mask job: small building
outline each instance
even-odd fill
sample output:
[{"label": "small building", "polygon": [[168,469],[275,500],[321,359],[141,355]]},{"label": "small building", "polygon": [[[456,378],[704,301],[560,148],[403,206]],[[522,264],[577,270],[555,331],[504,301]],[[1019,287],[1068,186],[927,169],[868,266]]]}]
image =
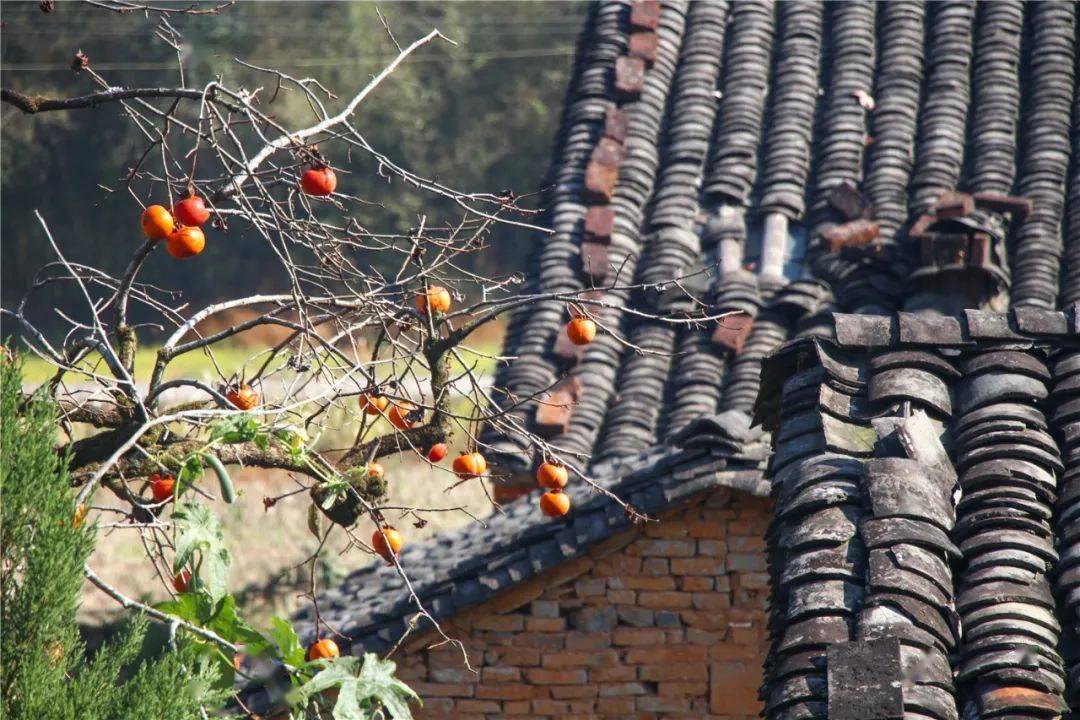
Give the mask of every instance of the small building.
[{"label": "small building", "polygon": [[[771,720],[968,720],[1072,717],[1080,698],[1080,243],[1080,137],[1076,125],[1076,4],[1047,2],[603,2],[590,6],[541,203],[551,233],[538,242],[526,290],[584,294],[607,331],[583,351],[562,339],[566,302],[538,300],[513,317],[493,391],[509,418],[585,464],[601,491],[573,483],[574,512],[565,519],[540,522],[528,495],[541,450],[490,426],[481,439],[501,474],[506,513],[404,552],[413,594],[391,567],[358,571],[319,601],[325,617],[360,650],[389,652],[427,703],[422,718],[767,718]],[[714,315],[708,323],[679,323],[704,308]],[[448,643],[427,619],[464,646]],[[618,278],[643,285],[630,293]]]}]

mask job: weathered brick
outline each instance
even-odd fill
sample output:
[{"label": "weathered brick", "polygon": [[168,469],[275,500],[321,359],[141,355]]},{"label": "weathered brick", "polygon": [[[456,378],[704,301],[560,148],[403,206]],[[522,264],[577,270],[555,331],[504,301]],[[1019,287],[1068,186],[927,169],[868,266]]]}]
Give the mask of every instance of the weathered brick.
[{"label": "weathered brick", "polygon": [[713,557],[718,557],[725,556],[728,552],[728,548],[727,541],[723,540],[705,539],[699,539],[697,543],[698,554]]},{"label": "weathered brick", "polygon": [[645,575],[666,575],[670,574],[670,561],[664,558],[648,558],[643,560],[641,567],[641,573]]},{"label": "weathered brick", "polygon": [[599,697],[623,696],[644,695],[648,693],[648,689],[643,683],[633,682],[627,682],[623,683],[609,683],[601,684],[599,688]]},{"label": "weathered brick", "polygon": [[640,547],[642,555],[646,557],[689,557],[695,554],[695,542],[691,540],[665,539],[653,539],[644,541],[634,546],[636,548]]},{"label": "weathered brick", "polygon": [[609,647],[612,643],[612,638],[610,632],[579,632],[567,634],[565,645],[568,650],[584,650],[599,649]]},{"label": "weathered brick", "polygon": [[702,664],[709,658],[709,647],[705,645],[683,645],[676,647],[636,648],[627,652],[624,661],[631,664],[658,663],[656,662],[687,663],[692,662]]},{"label": "weathered brick", "polygon": [[584,683],[588,680],[586,671],[581,669],[566,669],[532,668],[526,671],[525,675],[527,682],[539,685],[563,685],[579,683]]},{"label": "weathered brick", "polygon": [[619,620],[623,623],[636,627],[649,627],[654,625],[655,621],[655,614],[653,610],[637,607],[621,607],[618,611]]},{"label": "weathered brick", "polygon": [[715,585],[715,581],[712,577],[693,575],[687,575],[677,579],[677,585],[680,590],[688,592],[697,592],[714,590]]},{"label": "weathered brick", "polygon": [[533,617],[544,618],[557,618],[560,614],[560,607],[559,602],[551,600],[537,600],[532,602],[531,607],[531,613]]},{"label": "weathered brick", "polygon": [[521,631],[524,627],[524,617],[516,614],[509,614],[507,615],[496,615],[480,616],[475,618],[473,626],[479,630],[485,630],[505,632]]},{"label": "weathered brick", "polygon": [[760,652],[758,647],[734,643],[732,641],[710,646],[709,655],[710,660],[747,660],[757,658]]},{"label": "weathered brick", "polygon": [[509,701],[502,704],[502,713],[506,715],[522,715],[530,713],[530,701]]},{"label": "weathered brick", "polygon": [[652,682],[667,681],[708,681],[708,666],[703,662],[691,662],[687,663],[669,662],[653,662],[652,664],[644,665],[639,668],[639,679]]},{"label": "weathered brick", "polygon": [[608,631],[615,627],[617,620],[617,615],[614,607],[606,606],[591,608],[584,608],[570,613],[570,626],[583,632],[593,632]]},{"label": "weathered brick", "polygon": [[618,662],[618,652],[610,649],[590,652],[586,651],[566,651],[553,653],[545,655],[542,662],[544,667],[560,668],[565,667],[583,667],[600,666]]},{"label": "weathered brick", "polygon": [[738,552],[742,553],[747,552],[764,552],[766,548],[764,538],[755,536],[735,536],[728,539],[727,544],[729,552]]},{"label": "weathered brick", "polygon": [[486,666],[481,669],[481,678],[484,683],[493,682],[513,682],[520,681],[521,677],[521,671],[518,667],[500,666]]},{"label": "weathered brick", "polygon": [[477,686],[475,696],[480,699],[511,700],[530,700],[536,697],[538,688],[531,685],[515,682],[516,683],[481,684]]},{"label": "weathered brick", "polygon": [[620,627],[615,629],[612,640],[616,646],[630,646],[659,645],[663,643],[665,635],[663,630],[652,628],[638,628]]},{"label": "weathered brick", "polygon": [[416,681],[411,681],[408,683],[422,698],[451,697],[468,698],[473,696],[475,686],[471,683],[435,683]]},{"label": "weathered brick", "polygon": [[603,595],[606,588],[606,580],[599,578],[584,578],[575,581],[574,585],[575,591],[579,597],[583,597]]},{"label": "weathered brick", "polygon": [[429,672],[431,680],[440,683],[470,683],[476,681],[476,675],[461,664],[463,661],[459,658],[459,665],[456,667],[443,667],[431,668]]},{"label": "weathered brick", "polygon": [[500,703],[494,701],[484,700],[459,700],[455,702],[455,717],[458,717],[457,713],[492,713],[499,712],[501,708]]},{"label": "weathered brick", "polygon": [[523,647],[533,647],[543,649],[553,649],[562,647],[564,642],[564,636],[562,633],[540,632],[521,632],[513,634],[513,644]]},{"label": "weathered brick", "polygon": [[671,611],[658,611],[656,614],[656,626],[663,628],[676,628],[681,626],[681,622],[678,614]]},{"label": "weathered brick", "polygon": [[688,536],[689,532],[687,525],[679,519],[649,523],[645,525],[645,533],[646,537],[655,538],[678,538]]},{"label": "weathered brick", "polygon": [[718,539],[723,539],[726,535],[726,526],[721,522],[701,520],[693,522],[688,525],[688,531],[690,536],[695,538]]},{"label": "weathered brick", "polygon": [[766,559],[764,555],[760,553],[731,553],[727,555],[727,566],[730,571],[735,572],[762,572],[766,570]]},{"label": "weathered brick", "polygon": [[609,590],[606,595],[607,601],[613,604],[620,605],[618,604],[627,605],[633,604],[636,600],[636,593],[632,590]]},{"label": "weathered brick", "polygon": [[601,697],[597,702],[595,711],[606,717],[615,717],[624,718],[632,716],[635,711],[635,703],[633,697]]},{"label": "weathered brick", "polygon": [[708,694],[709,686],[707,681],[692,681],[688,682],[678,681],[667,681],[658,683],[657,688],[657,694],[663,696],[689,696],[692,698],[695,696],[704,696]]},{"label": "weathered brick", "polygon": [[723,574],[725,570],[725,561],[723,557],[693,557],[672,559],[671,564],[671,572],[676,575],[704,575],[712,577]]},{"label": "weathered brick", "polygon": [[665,697],[652,695],[637,698],[636,702],[637,710],[645,712],[682,712],[689,711],[691,707],[689,699],[683,697],[679,698],[675,697]]},{"label": "weathered brick", "polygon": [[769,586],[769,575],[766,573],[752,573],[742,573],[737,576],[735,585],[738,589],[751,590],[767,590]]},{"label": "weathered brick", "polygon": [[566,629],[566,622],[565,618],[557,617],[528,617],[525,622],[525,629],[530,632],[540,632],[549,633],[560,632]]},{"label": "weathered brick", "polygon": [[569,685],[565,686],[554,686],[550,688],[552,697],[556,699],[567,699],[591,698],[598,696],[598,686],[594,685]]},{"label": "weathered brick", "polygon": [[663,590],[670,590],[675,588],[675,581],[673,577],[669,575],[657,576],[639,575],[641,576],[625,577],[624,582],[629,589],[640,590],[658,591]]},{"label": "weathered brick", "polygon": [[545,699],[532,700],[532,712],[542,715],[559,715],[569,712],[569,704],[564,701],[557,701]]},{"label": "weathered brick", "polygon": [[757,697],[756,686],[760,680],[760,670],[747,662],[724,662],[713,664],[710,669],[710,713],[734,716],[742,715],[755,716],[761,711],[761,704]]},{"label": "weathered brick", "polygon": [[502,663],[508,666],[521,667],[539,666],[541,657],[540,650],[535,648],[508,647],[502,648],[497,652]]},{"label": "weathered brick", "polygon": [[621,682],[632,681],[636,679],[637,672],[636,667],[630,665],[620,664],[603,666],[590,669],[589,674],[590,682]]},{"label": "weathered brick", "polygon": [[658,592],[643,592],[639,592],[638,602],[643,608],[660,609],[667,609],[667,610],[688,608],[692,606],[692,597],[686,593],[676,591]]},{"label": "weathered brick", "polygon": [[691,595],[693,607],[700,610],[718,610],[730,607],[730,597],[725,593],[694,593]]}]

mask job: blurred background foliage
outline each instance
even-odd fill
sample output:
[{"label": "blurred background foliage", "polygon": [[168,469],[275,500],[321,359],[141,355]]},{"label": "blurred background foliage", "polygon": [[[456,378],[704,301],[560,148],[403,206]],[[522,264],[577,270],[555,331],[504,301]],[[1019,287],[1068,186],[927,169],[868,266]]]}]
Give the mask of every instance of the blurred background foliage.
[{"label": "blurred background foliage", "polygon": [[[303,2],[240,2],[215,15],[175,15],[168,20],[185,38],[180,53],[187,87],[201,87],[218,76],[228,87],[262,87],[262,108],[290,128],[311,124],[313,115],[299,91],[274,94],[275,78],[238,65],[235,58],[300,77],[314,77],[339,97],[327,106],[333,112],[398,54],[382,20],[402,47],[436,27],[458,44],[433,42],[412,57],[357,111],[355,125],[374,147],[408,169],[465,191],[535,193],[546,169],[576,41],[584,19],[584,4],[563,2]],[[69,258],[119,273],[141,240],[138,222],[141,207],[125,188],[126,174],[146,148],[146,140],[115,103],[88,110],[25,115],[9,105],[0,106],[0,232],[3,240],[0,285],[4,306],[10,306],[25,290],[35,269],[54,258],[32,212],[40,209]],[[158,20],[138,13],[119,14],[80,3],[60,2],[54,14],[42,14],[36,1],[2,5],[2,83],[18,91],[68,97],[98,90],[89,76],[69,69],[75,51],[82,49],[93,68],[113,86],[181,86],[175,50],[154,36]],[[142,279],[182,291],[192,306],[245,292],[280,290],[286,281],[261,238],[234,228],[208,232],[208,249],[199,263],[172,263],[162,252],[150,262]],[[370,230],[404,232],[422,215],[451,222],[462,214],[452,203],[381,177],[377,163],[335,143],[322,147],[341,176],[341,188],[370,201],[359,221]],[[473,255],[474,270],[494,274],[522,267],[530,239],[528,232],[502,227],[493,232],[488,250]],[[149,185],[136,183],[137,192],[149,203]],[[178,148],[190,148],[192,138],[174,136]],[[65,306],[59,296],[37,304]],[[36,318],[55,328],[59,319]]]}]

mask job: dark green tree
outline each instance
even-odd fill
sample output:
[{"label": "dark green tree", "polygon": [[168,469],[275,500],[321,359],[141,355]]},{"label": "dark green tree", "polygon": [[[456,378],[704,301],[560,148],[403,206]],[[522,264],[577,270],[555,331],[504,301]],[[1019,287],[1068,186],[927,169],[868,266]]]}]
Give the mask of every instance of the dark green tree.
[{"label": "dark green tree", "polygon": [[18,364],[0,359],[0,589],[2,636],[0,643],[0,716],[14,720],[103,720],[200,718],[202,710],[220,707],[225,695],[214,687],[218,672],[197,658],[197,649],[180,638],[175,648],[149,658],[142,656],[146,622],[137,618],[112,642],[89,657],[78,631],[76,615],[84,565],[94,545],[95,528],[76,517],[66,464],[54,449],[57,423],[54,405],[37,397],[24,401]]}]

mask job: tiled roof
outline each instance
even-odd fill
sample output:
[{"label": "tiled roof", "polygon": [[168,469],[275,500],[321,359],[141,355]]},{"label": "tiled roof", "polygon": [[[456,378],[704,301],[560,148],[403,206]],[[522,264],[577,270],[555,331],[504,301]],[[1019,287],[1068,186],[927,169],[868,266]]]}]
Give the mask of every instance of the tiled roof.
[{"label": "tiled roof", "polygon": [[[775,434],[769,470],[776,505],[768,538],[773,589],[770,625],[772,640],[763,692],[767,718],[1033,718],[1056,717],[1080,700],[1080,646],[1075,635],[1080,609],[1080,320],[1075,309],[1063,312],[1019,308],[1009,313],[969,311],[958,317],[836,315],[836,340],[804,338],[786,344],[766,362],[757,419]],[[851,680],[859,671],[850,663],[870,661],[879,666],[876,684]]]},{"label": "tiled roof", "polygon": [[[603,485],[650,512],[703,487],[740,478],[750,490],[772,444],[769,474],[778,512],[771,533],[774,641],[764,689],[768,718],[1049,718],[1080,702],[1075,630],[1080,616],[1080,349],[1076,303],[1080,300],[1080,121],[1076,89],[1076,6],[1066,2],[710,2],[603,1],[593,4],[579,46],[542,202],[550,234],[537,239],[525,291],[570,293],[608,285],[601,322],[638,351],[605,332],[582,352],[561,338],[568,311],[563,301],[536,302],[513,316],[493,389],[512,422],[544,434],[555,449],[583,460]],[[520,502],[490,522],[406,551],[403,561],[432,613],[441,618],[569,557],[627,521],[615,504],[596,497],[579,499],[568,521],[537,524],[534,507]],[[371,567],[328,594],[323,609],[358,643],[377,649],[397,639],[413,609],[392,570]],[[489,426],[482,439],[501,467],[530,475],[538,452],[504,431],[505,423]],[[702,311],[732,314],[707,326],[666,322]],[[658,467],[620,478],[621,459]],[[750,430],[754,410],[769,432]]]}]

